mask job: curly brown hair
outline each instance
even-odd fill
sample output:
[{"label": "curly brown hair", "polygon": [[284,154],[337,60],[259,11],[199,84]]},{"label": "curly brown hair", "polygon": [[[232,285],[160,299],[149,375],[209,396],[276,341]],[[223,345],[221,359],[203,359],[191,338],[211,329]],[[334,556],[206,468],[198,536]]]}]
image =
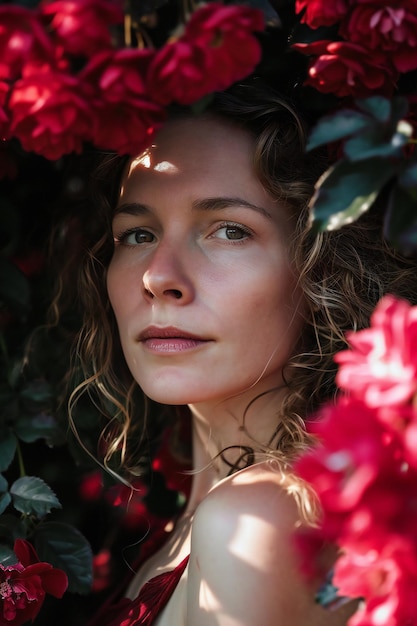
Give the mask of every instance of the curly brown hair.
[{"label": "curly brown hair", "polygon": [[[311,443],[303,423],[322,403],[336,395],[334,354],[347,347],[345,331],[367,327],[376,302],[387,292],[417,303],[416,262],[391,249],[383,237],[382,212],[378,207],[363,215],[359,220],[336,231],[314,233],[310,227],[309,203],[317,180],[327,166],[326,152],[305,153],[306,127],[290,104],[271,90],[256,82],[236,86],[215,96],[203,115],[219,117],[243,128],[255,137],[254,166],[260,180],[271,195],[292,208],[296,225],[291,245],[295,268],[306,302],[303,334],[284,370],[284,376],[288,389],[285,400],[277,410],[277,430],[269,446],[260,446],[260,450],[288,460]],[[109,155],[97,170],[95,178],[99,193],[94,200],[93,219],[89,221],[88,244],[79,279],[79,293],[85,317],[77,342],[77,352],[85,377],[71,395],[70,412],[80,394],[87,392],[109,420],[102,436],[106,443],[105,463],[117,450],[124,465],[134,467],[148,438],[163,431],[176,409],[149,402],[139,390],[126,365],[118,337],[118,330],[106,291],[106,273],[113,251],[111,220],[126,159]],[[129,443],[134,442],[134,452]],[[151,410],[152,420],[147,419]]]}]

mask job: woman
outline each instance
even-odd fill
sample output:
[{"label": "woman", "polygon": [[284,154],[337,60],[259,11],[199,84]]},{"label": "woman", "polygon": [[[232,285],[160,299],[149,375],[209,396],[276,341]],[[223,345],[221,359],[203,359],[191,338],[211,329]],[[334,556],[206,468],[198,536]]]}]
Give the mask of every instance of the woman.
[{"label": "woman", "polygon": [[[188,504],[159,549],[137,569],[121,600],[104,609],[92,623],[102,626],[138,626],[142,624],[201,626],[338,626],[345,623],[357,606],[351,602],[331,612],[313,601],[319,581],[305,581],[292,543],[295,529],[315,521],[314,498],[291,473],[292,458],[310,443],[302,421],[334,394],[334,354],[345,346],[344,331],[366,326],[375,304],[386,291],[414,298],[414,269],[383,243],[378,214],[364,215],[359,222],[337,232],[315,235],[308,229],[308,203],[315,181],[325,166],[323,155],[304,155],[304,127],[289,105],[255,83],[217,94],[208,110],[199,117],[176,115],[164,126],[149,149],[127,161],[110,160],[101,181],[106,199],[94,214],[93,243],[83,273],[80,291],[86,313],[79,345],[87,379],[73,396],[87,389],[112,419],[105,435],[108,459],[116,451],[128,466],[130,442],[146,445],[148,431],[163,430],[167,413],[187,405],[192,422],[193,481]],[[161,409],[145,420],[146,406],[139,408],[135,396],[138,388]],[[331,570],[331,554],[323,556]]]}]

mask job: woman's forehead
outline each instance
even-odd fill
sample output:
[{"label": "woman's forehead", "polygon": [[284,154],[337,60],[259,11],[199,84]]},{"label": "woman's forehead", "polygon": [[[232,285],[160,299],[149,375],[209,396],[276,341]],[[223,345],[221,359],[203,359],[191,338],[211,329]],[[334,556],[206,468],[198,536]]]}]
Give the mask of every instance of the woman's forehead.
[{"label": "woman's forehead", "polygon": [[153,144],[142,153],[131,159],[125,172],[129,174],[137,168],[151,170],[156,172],[177,173],[185,167],[191,169],[203,163],[209,171],[211,165],[220,162],[227,162],[231,167],[235,162],[250,168],[252,164],[254,147],[254,140],[245,130],[235,127],[226,121],[210,116],[200,116],[172,120],[167,122],[158,133]]}]

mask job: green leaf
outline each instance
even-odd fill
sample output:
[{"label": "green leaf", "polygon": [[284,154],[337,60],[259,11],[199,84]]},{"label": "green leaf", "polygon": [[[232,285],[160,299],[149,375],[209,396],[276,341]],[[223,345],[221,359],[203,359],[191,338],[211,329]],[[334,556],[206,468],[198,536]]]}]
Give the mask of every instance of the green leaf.
[{"label": "green leaf", "polygon": [[40,559],[50,563],[55,567],[64,570],[68,576],[70,592],[83,594],[91,591],[92,580],[93,576],[92,569],[92,552],[89,543],[79,531],[70,525],[58,522],[46,522],[38,526],[33,534],[34,545]]},{"label": "green leaf", "polygon": [[35,515],[40,518],[48,514],[52,508],[61,508],[61,504],[52,490],[43,480],[37,477],[29,476],[25,476],[15,481],[10,488],[10,492],[12,496],[14,507],[19,511],[27,515]]},{"label": "green leaf", "polygon": [[378,158],[374,158],[361,162],[360,168],[356,162],[341,161],[327,171],[317,184],[315,193],[312,199],[311,207],[312,211],[312,227],[318,230],[332,230],[354,221],[372,205],[381,190],[397,171],[395,165],[390,161]]},{"label": "green leaf", "polygon": [[17,538],[24,538],[26,534],[24,526],[20,520],[13,515],[9,515],[0,515],[0,540],[4,542],[5,540],[12,545]]},{"label": "green leaf", "polygon": [[417,189],[408,189],[399,185],[395,185],[390,194],[388,209],[385,215],[385,223],[384,228],[386,236],[393,246],[401,249],[404,254],[411,254],[417,251]]},{"label": "green leaf", "polygon": [[390,100],[382,96],[371,96],[371,97],[356,100],[356,103],[359,109],[372,116],[376,120],[383,123],[388,121],[390,119],[392,111],[391,104]]},{"label": "green leaf", "polygon": [[7,306],[20,315],[27,313],[30,306],[30,289],[28,280],[22,272],[13,264],[3,257],[0,257],[0,301],[4,301]]},{"label": "green leaf", "polygon": [[14,552],[11,548],[4,544],[0,544],[0,561],[1,565],[6,566],[15,565],[18,561],[18,560]]},{"label": "green leaf", "polygon": [[408,143],[408,137],[402,133],[394,132],[390,137],[386,137],[385,129],[378,127],[372,129],[348,140],[344,146],[344,152],[347,158],[352,161],[360,161],[374,157],[401,157],[403,147]]},{"label": "green leaf", "polygon": [[401,173],[398,178],[398,181],[401,186],[405,188],[413,188],[413,187],[417,189],[417,161],[411,161],[410,165],[407,166]]},{"label": "green leaf", "polygon": [[51,386],[46,380],[33,380],[26,384],[19,393],[20,398],[24,401],[26,406],[44,406],[48,404],[53,397],[53,394]]},{"label": "green leaf", "polygon": [[369,117],[361,113],[351,110],[343,110],[336,114],[323,117],[312,130],[309,137],[307,145],[307,151],[312,150],[322,145],[336,141],[356,133],[367,127],[370,122]]},{"label": "green leaf", "polygon": [[9,429],[2,431],[0,437],[0,472],[5,471],[9,466],[13,460],[15,455],[17,444],[17,440],[13,432]]},{"label": "green leaf", "polygon": [[54,417],[41,412],[40,414],[30,417],[23,417],[19,418],[15,426],[15,432],[18,438],[27,443],[31,443],[40,439],[44,439],[49,443],[53,444],[56,442],[63,443],[65,440],[65,436]]},{"label": "green leaf", "polygon": [[9,492],[8,491],[8,484],[6,479],[0,474],[0,514],[3,513],[6,508],[7,508],[11,501],[11,497]]}]

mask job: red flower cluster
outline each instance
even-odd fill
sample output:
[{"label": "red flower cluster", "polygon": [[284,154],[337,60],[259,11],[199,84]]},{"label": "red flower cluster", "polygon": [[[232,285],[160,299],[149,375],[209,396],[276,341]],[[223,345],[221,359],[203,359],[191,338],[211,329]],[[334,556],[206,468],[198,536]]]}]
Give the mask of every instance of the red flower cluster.
[{"label": "red flower cluster", "polygon": [[[310,551],[317,552],[323,541],[335,543],[340,547],[342,556],[336,561],[334,582],[341,595],[366,599],[364,606],[349,622],[349,626],[399,626],[403,624],[417,624],[417,600],[414,591],[417,581],[417,412],[415,405],[417,385],[417,307],[389,296],[381,300],[372,317],[371,328],[347,335],[352,349],[338,354],[335,359],[340,365],[337,382],[349,394],[340,397],[335,405],[325,407],[319,420],[310,427],[323,444],[299,459],[296,468],[300,476],[312,484],[321,502],[323,513],[322,527],[311,534]],[[301,539],[306,546],[306,535]]]},{"label": "red flower cluster", "polygon": [[53,568],[49,563],[41,562],[31,544],[23,540],[16,540],[14,550],[18,560],[16,564],[9,566],[0,565],[0,624],[11,626],[20,626],[30,620],[34,620],[42,606],[46,593],[58,598],[62,597],[67,588],[68,582],[66,574],[61,570]]},{"label": "red flower cluster", "polygon": [[32,10],[17,6],[0,6],[0,139],[18,138],[24,148],[54,160],[72,151],[80,152],[85,141],[90,142],[100,148],[124,153],[137,153],[147,145],[166,117],[165,107],[173,102],[187,105],[216,90],[221,89],[249,74],[260,60],[261,48],[253,33],[263,28],[263,14],[259,10],[241,6],[225,6],[215,3],[205,5],[193,13],[182,35],[158,50],[117,48],[113,46],[112,29],[124,24],[120,0],[43,0],[37,9]]},{"label": "red flower cluster", "polygon": [[392,0],[388,3],[377,0],[338,0],[332,3],[325,0],[296,0],[296,11],[303,14],[301,20],[314,29],[323,26],[338,24],[339,41],[318,41],[307,44],[294,44],[296,49],[313,57],[309,70],[308,84],[323,92],[330,92],[342,97],[348,95],[356,97],[363,97],[376,93],[391,95],[400,73],[417,69],[417,0]]}]

